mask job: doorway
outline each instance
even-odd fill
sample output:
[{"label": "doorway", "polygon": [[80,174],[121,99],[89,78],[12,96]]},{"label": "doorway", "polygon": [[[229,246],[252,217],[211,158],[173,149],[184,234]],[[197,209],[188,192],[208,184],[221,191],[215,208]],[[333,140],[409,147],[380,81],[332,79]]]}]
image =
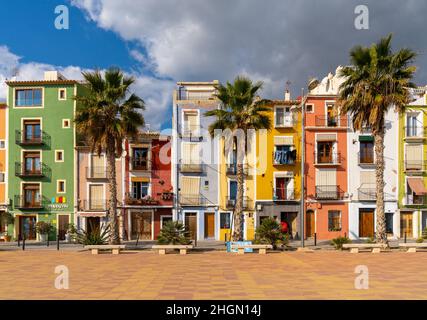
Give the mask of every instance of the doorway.
[{"label": "doorway", "polygon": [[26,236],[25,237],[26,240],[36,240],[36,216],[20,216],[19,219],[19,232],[21,236],[22,237]]},{"label": "doorway", "polygon": [[65,235],[66,235],[69,222],[69,216],[67,215],[58,215],[58,234],[59,240],[64,241],[65,239]]},{"label": "doorway", "polygon": [[308,210],[306,213],[306,236],[307,238],[311,238],[314,237],[315,229],[315,215],[313,210]]},{"label": "doorway", "polygon": [[214,239],[215,237],[215,213],[211,212],[205,212],[205,239]]},{"label": "doorway", "polygon": [[185,213],[185,224],[186,228],[189,233],[190,239],[195,240],[197,236],[197,213],[193,213],[189,212],[191,213]]},{"label": "doorway", "polygon": [[138,238],[141,240],[152,240],[152,213],[150,212],[132,212],[131,218],[132,228],[131,233],[132,231],[132,239],[134,239]]},{"label": "doorway", "polygon": [[289,234],[291,238],[292,238],[296,237],[297,229],[297,224],[296,226],[297,218],[297,213],[295,212],[281,212],[281,222],[287,222],[287,223],[289,227]]},{"label": "doorway", "polygon": [[100,218],[98,217],[87,217],[86,220],[86,230],[87,234],[91,234],[95,232],[100,232]]},{"label": "doorway", "polygon": [[400,237],[403,238],[405,237],[405,233],[407,238],[413,238],[413,214],[412,212],[410,213],[401,213],[400,216]]},{"label": "doorway", "polygon": [[366,210],[360,210],[359,213],[359,237],[364,238],[373,238],[374,236],[374,209],[370,209]]}]

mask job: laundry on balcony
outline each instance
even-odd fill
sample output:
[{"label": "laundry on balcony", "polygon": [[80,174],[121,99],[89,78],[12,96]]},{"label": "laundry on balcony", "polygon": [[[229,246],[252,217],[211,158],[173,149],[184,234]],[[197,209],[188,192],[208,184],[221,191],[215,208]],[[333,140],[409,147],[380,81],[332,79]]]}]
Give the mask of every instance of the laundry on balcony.
[{"label": "laundry on balcony", "polygon": [[277,164],[294,164],[296,159],[296,150],[282,150],[278,151],[275,151],[274,156],[274,163]]}]

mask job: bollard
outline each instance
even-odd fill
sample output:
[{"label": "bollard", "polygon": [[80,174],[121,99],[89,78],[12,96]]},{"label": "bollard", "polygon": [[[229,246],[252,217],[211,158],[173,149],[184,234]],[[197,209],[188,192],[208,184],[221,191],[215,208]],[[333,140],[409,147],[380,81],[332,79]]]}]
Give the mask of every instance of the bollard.
[{"label": "bollard", "polygon": [[59,252],[59,246],[60,240],[59,235],[57,235],[57,249]]},{"label": "bollard", "polygon": [[25,234],[23,237],[22,250],[25,251]]},{"label": "bollard", "polygon": [[19,233],[18,238],[18,247],[20,247],[20,244],[21,236]]},{"label": "bollard", "polygon": [[137,235],[136,245],[134,246],[137,247],[138,246],[139,238],[139,232]]},{"label": "bollard", "polygon": [[228,235],[229,234],[225,233],[225,245],[227,243],[227,239]]},{"label": "bollard", "polygon": [[345,231],[344,236],[344,238],[347,238],[347,233]]},{"label": "bollard", "polygon": [[314,233],[314,246],[317,246],[317,233]]},{"label": "bollard", "polygon": [[47,236],[47,246],[48,248],[50,244],[49,243],[49,233]]},{"label": "bollard", "polygon": [[407,243],[407,234],[405,231],[404,236],[404,243]]},{"label": "bollard", "polygon": [[197,247],[197,233],[194,238],[195,243],[195,247]]}]

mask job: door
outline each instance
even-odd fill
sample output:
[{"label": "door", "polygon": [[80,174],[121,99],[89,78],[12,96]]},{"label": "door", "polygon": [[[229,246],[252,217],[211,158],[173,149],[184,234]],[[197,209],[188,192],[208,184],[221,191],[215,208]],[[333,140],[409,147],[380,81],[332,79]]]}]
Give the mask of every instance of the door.
[{"label": "door", "polygon": [[40,185],[38,184],[25,184],[24,187],[24,203],[23,203],[25,208],[36,208],[40,206],[41,205],[40,192]]},{"label": "door", "polygon": [[214,239],[215,237],[215,213],[210,213],[206,212],[205,215],[205,238],[210,239]]},{"label": "door", "polygon": [[105,210],[104,191],[104,186],[102,185],[89,185],[89,200],[90,198],[89,204],[89,208],[88,208],[90,211]]},{"label": "door", "polygon": [[27,175],[36,175],[41,173],[40,153],[38,152],[25,152],[24,155],[24,172],[21,172]]},{"label": "door", "polygon": [[282,177],[278,178],[276,178],[276,199],[279,200],[286,200],[286,187],[287,183],[286,182],[286,178]]},{"label": "door", "polygon": [[58,236],[61,241],[65,240],[65,236],[69,222],[69,216],[67,215],[59,215],[58,218]]},{"label": "door", "polygon": [[132,222],[132,238],[134,239],[138,238],[141,240],[152,240],[152,216],[151,212],[132,212],[131,218]]},{"label": "door", "polygon": [[306,236],[307,238],[311,238],[314,237],[315,229],[315,216],[313,211],[310,210],[306,212]]},{"label": "door", "polygon": [[413,214],[411,213],[401,213],[400,216],[400,237],[403,238],[405,237],[405,233],[407,238],[413,238]]},{"label": "door", "polygon": [[185,216],[185,224],[186,228],[189,233],[190,239],[195,240],[197,236],[197,213],[186,213]]},{"label": "door", "polygon": [[91,234],[95,232],[100,232],[100,218],[98,217],[87,217],[86,220],[86,232],[89,234]]},{"label": "door", "polygon": [[34,216],[20,216],[19,219],[19,227],[21,238],[25,237],[26,240],[36,240],[36,217]]},{"label": "door", "polygon": [[297,213],[289,212],[282,212],[281,215],[281,222],[286,221],[289,227],[289,233],[291,237],[292,238],[296,236],[297,228],[296,223]]},{"label": "door", "polygon": [[318,142],[318,154],[317,163],[332,163],[332,149],[333,147],[332,142]]},{"label": "door", "polygon": [[359,212],[359,237],[366,238],[370,238],[374,237],[374,210],[364,210]]}]

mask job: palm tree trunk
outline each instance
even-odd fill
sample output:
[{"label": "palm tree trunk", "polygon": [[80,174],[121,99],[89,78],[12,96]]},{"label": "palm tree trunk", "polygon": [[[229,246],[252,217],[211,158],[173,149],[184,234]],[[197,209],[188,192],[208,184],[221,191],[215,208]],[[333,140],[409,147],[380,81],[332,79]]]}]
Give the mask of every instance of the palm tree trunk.
[{"label": "palm tree trunk", "polygon": [[238,162],[237,167],[237,196],[235,209],[234,216],[234,225],[232,239],[234,241],[243,241],[243,232],[242,228],[243,216],[243,204],[244,182],[244,168],[242,163]]},{"label": "palm tree trunk", "polygon": [[384,203],[384,172],[385,168],[384,155],[384,126],[383,124],[379,126],[381,129],[374,133],[375,144],[376,164],[376,214],[377,218],[376,227],[376,236],[377,242],[388,246],[386,231],[386,227]]},{"label": "palm tree trunk", "polygon": [[107,150],[108,172],[109,194],[110,192],[109,208],[108,212],[110,229],[110,244],[120,244],[119,227],[117,213],[117,188],[116,177],[115,154],[115,146],[114,141],[109,141],[108,144]]}]

